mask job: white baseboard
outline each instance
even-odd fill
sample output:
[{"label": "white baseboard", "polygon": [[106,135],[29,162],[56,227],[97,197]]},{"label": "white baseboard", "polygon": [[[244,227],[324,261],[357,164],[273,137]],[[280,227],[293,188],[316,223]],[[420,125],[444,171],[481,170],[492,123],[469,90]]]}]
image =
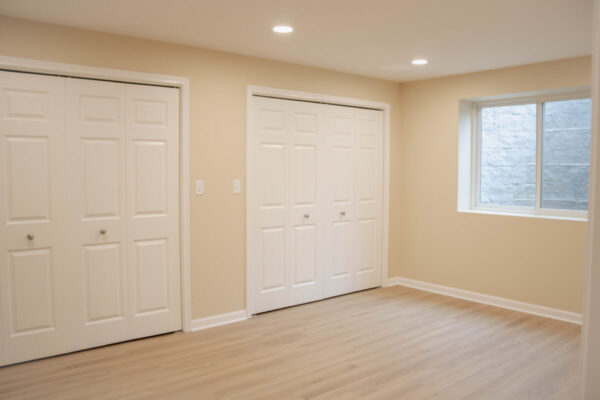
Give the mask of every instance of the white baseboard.
[{"label": "white baseboard", "polygon": [[450,287],[401,277],[393,277],[386,280],[383,286],[385,287],[398,285],[426,291],[457,298],[484,304],[540,316],[554,319],[578,324],[582,324],[582,314],[537,305],[518,301],[489,295]]},{"label": "white baseboard", "polygon": [[197,319],[191,321],[191,330],[192,332],[227,324],[246,320],[248,317],[246,310],[239,310],[233,312],[221,314],[213,316]]}]

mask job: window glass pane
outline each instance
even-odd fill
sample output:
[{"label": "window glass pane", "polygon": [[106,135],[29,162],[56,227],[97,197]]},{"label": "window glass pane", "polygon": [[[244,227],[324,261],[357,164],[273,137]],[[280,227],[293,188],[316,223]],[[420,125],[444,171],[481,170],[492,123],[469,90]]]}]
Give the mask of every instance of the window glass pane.
[{"label": "window glass pane", "polygon": [[488,205],[530,207],[535,207],[536,177],[536,104],[526,104],[497,107],[485,107],[481,109],[480,200],[480,205]]},{"label": "window glass pane", "polygon": [[542,208],[581,210],[587,210],[590,156],[591,116],[591,99],[580,99],[576,100],[547,102],[543,104],[542,141],[542,177],[541,204]]}]

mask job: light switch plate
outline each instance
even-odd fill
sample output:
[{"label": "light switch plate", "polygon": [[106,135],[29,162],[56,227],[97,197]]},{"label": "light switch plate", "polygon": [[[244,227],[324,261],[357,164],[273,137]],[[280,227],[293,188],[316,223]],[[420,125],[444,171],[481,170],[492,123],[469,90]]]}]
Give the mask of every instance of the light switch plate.
[{"label": "light switch plate", "polygon": [[236,194],[240,194],[241,192],[241,183],[239,179],[234,179],[233,182],[233,193]]},{"label": "light switch plate", "polygon": [[195,191],[196,195],[203,195],[204,193],[204,180],[196,180],[195,183]]}]

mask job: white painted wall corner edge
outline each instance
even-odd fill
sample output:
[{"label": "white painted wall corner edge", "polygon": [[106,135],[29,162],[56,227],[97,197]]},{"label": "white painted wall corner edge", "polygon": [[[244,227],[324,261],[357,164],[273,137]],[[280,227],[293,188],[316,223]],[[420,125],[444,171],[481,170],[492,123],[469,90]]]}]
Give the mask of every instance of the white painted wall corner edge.
[{"label": "white painted wall corner edge", "polygon": [[398,285],[461,299],[502,308],[558,320],[578,324],[582,324],[583,317],[582,314],[566,311],[514,300],[450,287],[417,280],[401,277],[393,277],[387,279],[384,283],[384,287],[394,286]]},{"label": "white painted wall corner edge", "polygon": [[180,88],[180,210],[181,281],[182,309],[182,327],[184,332],[192,331],[191,308],[191,268],[190,245],[190,205],[189,150],[190,85],[189,78],[169,75],[155,74],[124,70],[97,67],[6,56],[0,55],[0,69],[18,72],[25,72],[114,81],[163,86],[175,87]]},{"label": "white painted wall corner edge", "polygon": [[246,310],[240,310],[202,318],[191,321],[191,331],[194,332],[210,328],[247,320],[250,316],[248,315]]},{"label": "white painted wall corner edge", "polygon": [[600,0],[594,0],[593,26],[592,67],[592,142],[591,151],[589,216],[587,250],[587,260],[584,308],[585,319],[582,331],[581,362],[582,377],[581,382],[581,400],[594,400],[600,398],[600,381],[598,377],[600,373],[600,247],[600,163],[598,159],[600,155]]}]

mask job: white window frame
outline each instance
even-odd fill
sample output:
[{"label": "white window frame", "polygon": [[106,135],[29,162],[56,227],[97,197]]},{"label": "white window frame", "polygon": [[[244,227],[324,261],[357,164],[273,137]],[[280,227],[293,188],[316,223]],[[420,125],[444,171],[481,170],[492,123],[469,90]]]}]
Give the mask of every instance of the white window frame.
[{"label": "white window frame", "polygon": [[[570,210],[541,208],[543,107],[543,103],[557,101],[581,99],[587,99],[591,97],[589,87],[582,88],[580,87],[560,90],[465,100],[461,100],[459,110],[459,187],[458,212],[468,212],[559,219],[587,220],[588,210]],[[497,107],[525,104],[536,104],[536,185],[535,204],[533,208],[517,206],[485,205],[480,204],[481,141],[481,109],[492,106]]]}]

